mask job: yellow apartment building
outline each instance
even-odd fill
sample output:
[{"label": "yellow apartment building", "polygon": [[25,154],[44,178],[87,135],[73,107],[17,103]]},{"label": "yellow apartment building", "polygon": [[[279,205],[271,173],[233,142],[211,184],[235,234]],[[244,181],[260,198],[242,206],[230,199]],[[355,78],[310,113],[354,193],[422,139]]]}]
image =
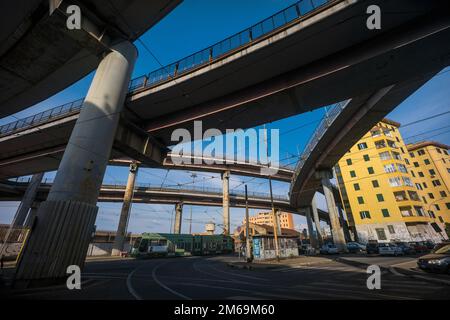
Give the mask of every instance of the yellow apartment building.
[{"label": "yellow apartment building", "polygon": [[443,223],[436,224],[437,219],[429,211],[429,205],[423,202],[421,190],[417,188],[412,171],[414,164],[411,168],[408,150],[399,131],[400,124],[391,120],[383,119],[358,141],[339,161],[335,168],[339,188],[351,234],[357,240],[364,243],[370,240],[376,240],[380,242],[399,241],[416,241],[431,240],[437,243],[447,238]]},{"label": "yellow apartment building", "polygon": [[410,168],[410,172],[413,178],[413,181],[419,193],[424,204],[425,209],[438,225],[450,224],[450,157],[448,151],[450,146],[432,141],[424,141],[417,143],[407,145],[408,154],[405,158],[406,163]]},{"label": "yellow apartment building", "polygon": [[[254,224],[261,225],[265,225],[272,226],[274,225],[272,212],[261,212],[257,214],[257,215],[249,217],[249,222]],[[295,229],[294,225],[293,216],[291,213],[280,212],[278,216],[279,224],[280,228],[289,229]],[[243,225],[245,225],[245,220],[244,218]]]}]

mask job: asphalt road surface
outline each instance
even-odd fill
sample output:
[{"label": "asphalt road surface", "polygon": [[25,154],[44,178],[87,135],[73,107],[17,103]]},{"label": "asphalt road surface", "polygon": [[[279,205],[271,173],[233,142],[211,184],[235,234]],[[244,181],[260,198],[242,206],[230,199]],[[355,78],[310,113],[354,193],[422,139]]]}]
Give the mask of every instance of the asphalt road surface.
[{"label": "asphalt road surface", "polygon": [[384,272],[381,277],[381,290],[369,290],[366,285],[367,276],[366,270],[330,260],[308,266],[294,265],[274,269],[252,270],[232,268],[225,263],[236,258],[228,256],[217,256],[213,257],[194,257],[140,260],[119,260],[88,263],[82,275],[82,290],[69,290],[64,286],[47,289],[26,290],[15,293],[12,297],[23,299],[184,299],[218,299],[222,300],[261,299],[450,299],[450,286],[442,284],[429,282]]}]

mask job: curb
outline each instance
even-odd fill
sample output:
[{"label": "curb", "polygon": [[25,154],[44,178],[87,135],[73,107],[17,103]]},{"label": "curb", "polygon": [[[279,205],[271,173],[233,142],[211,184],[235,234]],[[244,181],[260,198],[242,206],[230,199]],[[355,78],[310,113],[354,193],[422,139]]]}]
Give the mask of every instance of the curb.
[{"label": "curb", "polygon": [[[264,270],[269,269],[276,269],[280,268],[280,269],[288,267],[293,267],[295,266],[290,266],[282,265],[284,266],[276,265],[263,265],[259,267],[257,267],[250,265],[243,264],[237,265],[236,264],[232,262],[228,262],[227,264],[229,267],[241,269],[254,270],[260,269]],[[315,262],[307,262],[296,264],[294,265],[297,266],[307,266],[312,265],[321,264],[329,262],[330,261],[319,261]]]}]

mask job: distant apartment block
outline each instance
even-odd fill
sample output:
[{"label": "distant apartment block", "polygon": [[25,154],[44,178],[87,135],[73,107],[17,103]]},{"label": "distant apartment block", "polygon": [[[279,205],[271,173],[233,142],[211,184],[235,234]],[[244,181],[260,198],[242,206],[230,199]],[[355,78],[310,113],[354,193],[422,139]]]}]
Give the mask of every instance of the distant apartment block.
[{"label": "distant apartment block", "polygon": [[387,119],[383,119],[358,141],[340,160],[335,168],[340,191],[350,230],[355,239],[362,242],[366,242],[370,240],[385,241],[419,241],[430,240],[438,242],[449,238],[445,232],[446,223],[450,222],[449,174],[450,162],[448,151],[448,146],[432,142],[426,142],[406,146],[398,129],[401,124]]},{"label": "distant apartment block", "polygon": [[[257,214],[257,215],[249,217],[249,222],[254,224],[261,225],[265,225],[272,226],[274,225],[272,212],[261,212]],[[293,217],[291,213],[288,213],[280,212],[278,216],[279,227],[281,228],[288,229],[294,229],[294,224]],[[244,218],[243,224],[245,225],[245,220]]]}]

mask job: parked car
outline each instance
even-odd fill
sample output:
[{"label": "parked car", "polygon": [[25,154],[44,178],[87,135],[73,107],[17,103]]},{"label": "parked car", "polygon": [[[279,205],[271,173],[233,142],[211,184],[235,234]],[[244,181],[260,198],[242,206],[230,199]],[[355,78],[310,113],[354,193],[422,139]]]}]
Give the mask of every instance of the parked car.
[{"label": "parked car", "polygon": [[382,243],[378,245],[379,253],[381,255],[390,255],[395,256],[402,255],[404,254],[402,248],[398,246],[393,243]]},{"label": "parked car", "polygon": [[435,271],[450,274],[450,242],[446,241],[435,246],[431,253],[421,257],[418,259],[417,264],[419,268],[425,271]]},{"label": "parked car", "polygon": [[418,253],[424,253],[429,251],[429,250],[426,245],[422,242],[411,242],[408,244],[413,247],[417,254]]},{"label": "parked car", "polygon": [[413,246],[406,242],[395,242],[396,245],[402,249],[403,254],[410,255],[417,253]]},{"label": "parked car", "polygon": [[377,254],[379,253],[378,244],[379,243],[373,242],[368,242],[366,246],[366,253],[369,254]]},{"label": "parked car", "polygon": [[326,244],[322,246],[320,250],[320,254],[337,254],[338,252],[338,251],[337,247],[333,244]]},{"label": "parked car", "polygon": [[359,243],[355,242],[348,242],[347,245],[347,250],[351,253],[356,253],[367,250],[365,249],[367,248],[363,245]]},{"label": "parked car", "polygon": [[429,250],[433,250],[436,245],[435,243],[429,240],[428,240],[424,242],[424,244],[427,248]]}]

